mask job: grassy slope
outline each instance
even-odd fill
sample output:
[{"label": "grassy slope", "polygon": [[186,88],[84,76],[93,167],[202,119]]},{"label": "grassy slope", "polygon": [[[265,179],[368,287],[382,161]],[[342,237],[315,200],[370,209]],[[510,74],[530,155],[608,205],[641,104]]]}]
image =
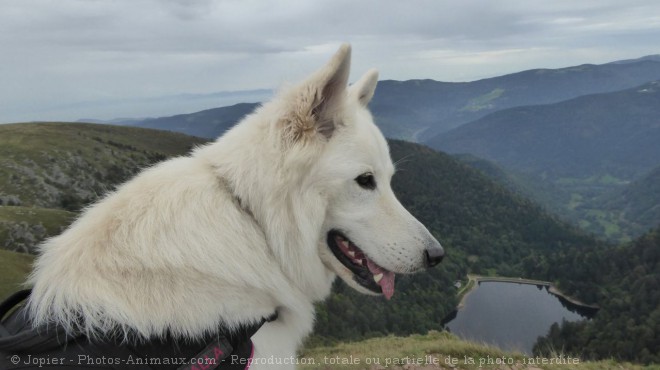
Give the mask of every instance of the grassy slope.
[{"label": "grassy slope", "polygon": [[[301,369],[379,369],[383,368],[400,369],[482,369],[570,369],[593,370],[618,369],[660,369],[658,365],[644,367],[640,365],[611,361],[584,362],[578,359],[579,363],[570,365],[529,365],[530,357],[517,353],[505,352],[489,346],[461,340],[449,333],[432,331],[425,335],[414,335],[407,337],[398,337],[392,336],[370,339],[358,342],[342,343],[330,346],[313,347],[304,349],[299,358],[302,364]],[[512,366],[487,365],[489,359],[494,362],[498,359],[513,362]],[[341,364],[342,359],[353,364]],[[380,362],[380,366],[374,365],[375,359]],[[454,359],[454,367],[448,364]],[[474,364],[469,363],[470,358],[474,360]],[[480,365],[480,360],[485,363]]]},{"label": "grassy slope", "polygon": [[86,201],[94,199],[117,184],[132,176],[139,169],[171,156],[186,154],[193,146],[203,143],[207,140],[175,133],[130,127],[74,123],[25,123],[19,124],[0,125],[0,199],[4,205],[18,205],[51,208],[75,208]]}]

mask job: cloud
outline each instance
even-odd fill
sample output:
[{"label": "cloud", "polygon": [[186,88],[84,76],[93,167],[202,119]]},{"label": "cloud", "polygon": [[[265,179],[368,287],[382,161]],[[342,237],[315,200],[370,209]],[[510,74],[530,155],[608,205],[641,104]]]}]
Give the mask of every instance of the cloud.
[{"label": "cloud", "polygon": [[[0,121],[51,118],[33,114],[38,108],[64,106],[79,102],[153,97],[177,94],[264,88],[275,88],[286,81],[298,80],[322,64],[342,41],[350,41],[354,47],[354,72],[358,73],[372,67],[380,68],[383,79],[429,78],[452,81],[469,80],[537,67],[557,67],[588,62],[597,63],[658,53],[657,41],[660,37],[660,3],[654,0],[521,1],[517,0],[484,1],[416,0],[412,1],[376,0],[351,1],[345,0],[286,0],[275,2],[252,0],[3,0],[0,15],[0,101],[3,105]],[[68,116],[59,114],[58,119],[74,119],[76,112],[70,110]]]}]

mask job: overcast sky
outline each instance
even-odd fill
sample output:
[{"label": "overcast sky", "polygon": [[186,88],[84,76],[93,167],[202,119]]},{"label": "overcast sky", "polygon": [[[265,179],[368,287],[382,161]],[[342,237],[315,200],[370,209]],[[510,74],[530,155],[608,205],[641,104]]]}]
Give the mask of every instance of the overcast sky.
[{"label": "overcast sky", "polygon": [[99,118],[159,116],[229,104],[231,98],[180,99],[178,94],[207,94],[212,92],[276,88],[289,81],[297,81],[324,63],[343,41],[353,44],[353,81],[369,68],[379,68],[382,79],[401,80],[427,78],[445,81],[467,81],[539,67],[552,68],[588,63],[600,63],[660,53],[660,0],[478,0],[429,1],[339,0],[261,0],[0,0],[0,122],[36,120],[73,120],[84,117]]}]

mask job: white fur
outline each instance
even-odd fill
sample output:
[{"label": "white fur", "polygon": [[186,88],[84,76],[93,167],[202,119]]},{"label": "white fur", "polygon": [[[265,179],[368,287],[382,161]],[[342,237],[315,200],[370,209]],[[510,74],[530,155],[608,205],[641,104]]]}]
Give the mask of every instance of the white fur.
[{"label": "white fur", "polygon": [[[35,288],[28,304],[35,325],[52,322],[87,331],[91,335],[117,331],[147,338],[170,332],[182,337],[196,337],[224,326],[234,327],[279,312],[277,321],[264,325],[254,338],[257,357],[290,357],[313,326],[313,303],[326,298],[336,274],[360,291],[368,292],[353,281],[351,272],[336,260],[325,243],[328,230],[339,228],[379,265],[398,273],[414,272],[424,266],[423,250],[438,241],[398,203],[389,185],[394,170],[386,142],[366,108],[376,86],[377,72],[371,71],[347,90],[351,48],[345,44],[325,67],[299,85],[278,95],[213,143],[197,149],[189,156],[171,159],[146,170],[85,211],[64,233],[43,243],[31,280]],[[378,187],[372,191],[359,187],[353,179],[366,171],[374,174]]]}]

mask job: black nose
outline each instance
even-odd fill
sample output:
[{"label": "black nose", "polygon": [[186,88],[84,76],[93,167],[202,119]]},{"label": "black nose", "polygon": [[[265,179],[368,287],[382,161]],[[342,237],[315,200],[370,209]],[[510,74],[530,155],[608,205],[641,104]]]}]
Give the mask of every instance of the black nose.
[{"label": "black nose", "polygon": [[425,250],[426,263],[426,267],[432,267],[438,264],[443,260],[444,256],[444,251],[441,247],[437,246],[439,247],[432,247]]}]

